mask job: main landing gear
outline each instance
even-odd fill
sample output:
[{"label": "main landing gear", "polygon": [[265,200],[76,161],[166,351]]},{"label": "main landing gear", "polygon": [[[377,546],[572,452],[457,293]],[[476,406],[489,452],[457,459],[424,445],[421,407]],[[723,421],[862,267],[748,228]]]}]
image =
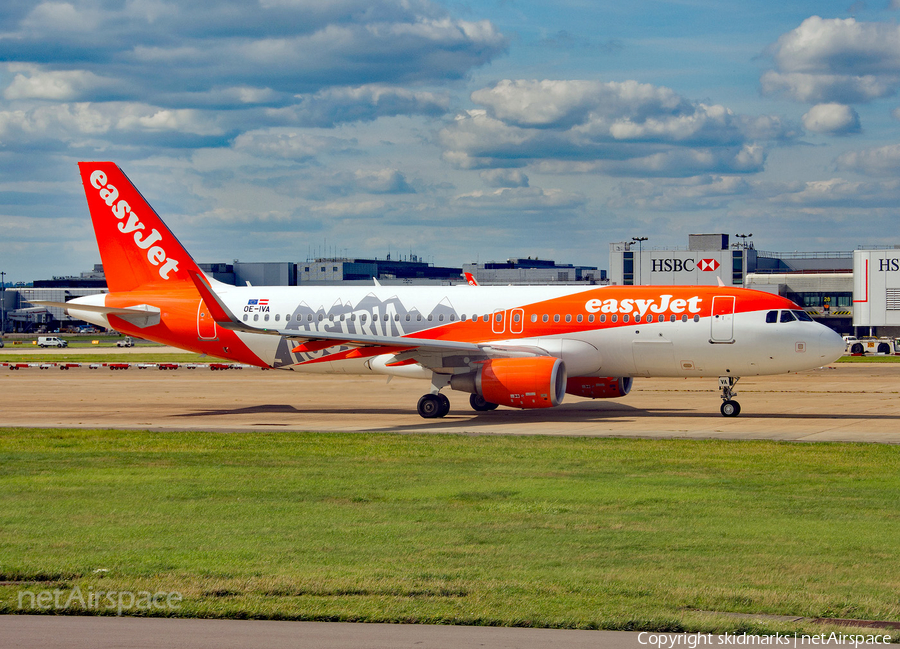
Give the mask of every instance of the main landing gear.
[{"label": "main landing gear", "polygon": [[450,407],[450,400],[444,395],[439,393],[437,394],[427,394],[422,396],[419,400],[417,406],[418,414],[424,418],[440,418],[445,416],[449,413]]},{"label": "main landing gear", "polygon": [[723,401],[720,410],[721,414],[726,417],[734,417],[739,415],[741,411],[741,407],[739,403],[732,398],[736,393],[733,388],[738,381],[740,377],[726,376],[721,376],[719,379],[719,387]]}]

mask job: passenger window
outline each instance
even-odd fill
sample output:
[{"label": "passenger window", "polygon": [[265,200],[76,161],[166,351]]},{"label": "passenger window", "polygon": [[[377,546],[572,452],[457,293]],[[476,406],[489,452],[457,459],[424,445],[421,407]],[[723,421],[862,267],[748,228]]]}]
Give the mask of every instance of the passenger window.
[{"label": "passenger window", "polygon": [[784,310],[781,311],[780,320],[781,323],[791,322],[796,320],[796,318],[791,311]]},{"label": "passenger window", "polygon": [[451,314],[449,319],[450,319],[451,322],[454,322],[456,320],[456,316],[455,314]]},{"label": "passenger window", "polygon": [[340,321],[345,321],[345,314],[341,314],[340,317]]},{"label": "passenger window", "polygon": [[676,320],[676,316],[673,314],[671,314],[670,317],[670,322],[674,323]]},{"label": "passenger window", "polygon": [[[589,323],[593,323],[595,321],[595,317],[594,314],[590,314],[588,317],[588,321]],[[603,319],[601,316],[601,320]]]},{"label": "passenger window", "polygon": [[693,320],[694,322],[698,322],[700,321],[700,317],[697,313],[697,315],[694,315]]},{"label": "passenger window", "polygon": [[255,313],[253,317],[254,321],[258,321],[259,319],[259,315]]},{"label": "passenger window", "polygon": [[243,316],[243,320],[246,321],[248,321],[248,314],[244,314]]},{"label": "passenger window", "polygon": [[405,318],[408,323],[411,319],[411,315],[409,314],[408,313],[405,317]]},{"label": "passenger window", "polygon": [[495,321],[495,322],[500,323],[502,320],[502,313],[496,313],[494,317]]},{"label": "passenger window", "polygon": [[275,320],[276,322],[280,320],[280,314],[275,314]]},{"label": "passenger window", "polygon": [[801,321],[813,322],[813,320],[807,312],[798,310],[793,312],[797,319]]},{"label": "passenger window", "polygon": [[531,317],[531,322],[533,323],[537,322],[537,314],[532,314]]},{"label": "passenger window", "polygon": [[628,323],[630,319],[630,317],[628,314],[624,314],[626,315],[623,315],[623,323]]},{"label": "passenger window", "polygon": [[684,316],[683,314],[681,318],[682,322],[687,322],[688,318],[689,317],[685,314]]},{"label": "passenger window", "polygon": [[321,322],[324,318],[324,314],[318,314],[317,320]]},{"label": "passenger window", "polygon": [[545,313],[542,317],[542,322],[547,323],[549,320],[549,316],[546,314]]},{"label": "passenger window", "polygon": [[416,320],[421,322],[422,318],[421,314],[418,314]]},{"label": "passenger window", "polygon": [[520,314],[519,313],[515,313],[513,317],[513,321],[516,323],[520,322],[521,318]]},{"label": "passenger window", "polygon": [[486,313],[483,317],[483,322],[488,322],[489,320],[489,315],[487,314]]},{"label": "passenger window", "polygon": [[658,317],[658,322],[663,323],[661,322],[665,322],[665,316],[661,314]]},{"label": "passenger window", "polygon": [[611,316],[611,323],[616,323],[618,319],[618,316],[614,314],[614,315]]},{"label": "passenger window", "polygon": [[777,321],[778,312],[773,310],[766,313],[766,323],[776,323]]},{"label": "passenger window", "polygon": [[583,322],[583,315],[579,314],[576,319],[578,320],[576,321],[580,323]]},{"label": "passenger window", "polygon": [[433,315],[429,314],[427,317],[427,319],[429,322],[433,320]]},{"label": "passenger window", "polygon": [[367,320],[367,315],[363,314],[360,317],[360,319],[361,323],[365,323]]},{"label": "passenger window", "polygon": [[555,314],[553,318],[554,322],[556,323],[560,322],[560,318],[559,314]]},{"label": "passenger window", "polygon": [[444,320],[444,315],[442,314],[440,314],[438,320],[441,322],[445,321]]},{"label": "passenger window", "polygon": [[570,323],[571,323],[572,317],[571,319],[571,314],[567,314],[565,317],[565,322]]}]

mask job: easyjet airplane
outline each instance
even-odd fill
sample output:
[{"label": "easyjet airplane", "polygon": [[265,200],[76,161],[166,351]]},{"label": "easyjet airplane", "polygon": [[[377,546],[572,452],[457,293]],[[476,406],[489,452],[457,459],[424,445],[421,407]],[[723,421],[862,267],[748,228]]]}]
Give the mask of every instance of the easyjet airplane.
[{"label": "easyjet airplane", "polygon": [[78,163],[110,293],[77,298],[63,305],[72,317],[172,346],[262,367],[308,372],[368,374],[421,378],[430,381],[430,390],[418,400],[418,413],[425,418],[444,417],[450,410],[444,387],[471,393],[470,405],[480,412],[503,406],[528,409],[558,406],[567,394],[591,398],[621,397],[629,393],[634,377],[718,377],[724,416],[736,416],[741,411],[733,389],[740,376],[779,374],[818,367],[836,360],[845,349],[841,337],[785,298],[751,290],[719,286],[489,287],[473,285],[430,287],[335,286],[322,287],[230,286],[207,277],[121,170],[112,162]]}]

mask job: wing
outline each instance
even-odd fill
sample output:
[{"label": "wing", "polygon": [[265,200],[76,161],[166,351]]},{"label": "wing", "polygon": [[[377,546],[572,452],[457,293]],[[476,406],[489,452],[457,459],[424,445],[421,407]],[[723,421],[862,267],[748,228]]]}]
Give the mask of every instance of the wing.
[{"label": "wing", "polygon": [[291,350],[295,353],[312,352],[338,346],[349,348],[319,359],[308,360],[303,364],[346,359],[370,357],[385,354],[394,354],[395,358],[388,366],[417,363],[436,371],[445,370],[456,367],[467,367],[470,363],[498,357],[547,356],[548,352],[536,346],[518,346],[431,339],[408,336],[384,336],[315,331],[302,332],[284,329],[252,326],[236,317],[216,293],[205,276],[195,272],[189,272],[193,281],[217,325],[234,331],[283,337],[299,343]]}]

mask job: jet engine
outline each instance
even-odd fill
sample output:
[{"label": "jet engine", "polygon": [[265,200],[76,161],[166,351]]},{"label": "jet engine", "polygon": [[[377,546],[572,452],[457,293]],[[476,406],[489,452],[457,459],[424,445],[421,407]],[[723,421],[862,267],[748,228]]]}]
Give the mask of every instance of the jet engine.
[{"label": "jet engine", "polygon": [[566,387],[566,392],[573,395],[595,399],[600,398],[616,398],[624,396],[630,392],[633,381],[633,377],[572,377],[567,380]]},{"label": "jet engine", "polygon": [[491,404],[497,404],[526,409],[553,407],[562,403],[566,390],[566,372],[564,362],[558,358],[546,356],[533,357],[493,359],[486,361],[474,372],[452,376],[450,385],[452,389],[471,393]]}]

